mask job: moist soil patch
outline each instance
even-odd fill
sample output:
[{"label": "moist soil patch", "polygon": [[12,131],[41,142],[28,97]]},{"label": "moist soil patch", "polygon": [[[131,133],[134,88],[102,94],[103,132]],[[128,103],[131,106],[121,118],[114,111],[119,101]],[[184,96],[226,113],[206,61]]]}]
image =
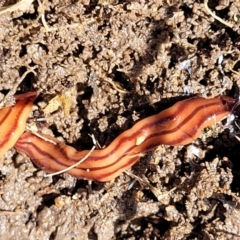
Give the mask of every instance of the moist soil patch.
[{"label": "moist soil patch", "polygon": [[[105,147],[122,132],[131,127],[137,121],[165,109],[180,100],[198,95],[209,98],[224,94],[238,99],[238,87],[240,83],[240,50],[240,37],[239,33],[240,1],[153,1],[141,0],[137,1],[99,0],[66,1],[23,0],[14,5],[15,1],[2,0],[0,12],[0,107],[14,105],[14,94],[35,90],[38,94],[32,113],[28,120],[28,127],[54,136],[79,150],[92,148],[92,139],[88,136],[92,133],[99,144],[99,148]],[[163,145],[143,156],[138,163],[115,179],[107,183],[91,182],[75,178],[65,173],[52,177],[46,177],[44,172],[34,165],[26,155],[18,153],[13,147],[0,160],[0,239],[141,239],[240,239],[239,181],[240,142],[235,138],[239,131],[238,109],[234,114],[236,119],[228,124],[224,121],[204,130],[197,140],[186,146],[172,147]],[[212,17],[211,12],[220,18]],[[57,102],[50,101],[57,97]]]}]

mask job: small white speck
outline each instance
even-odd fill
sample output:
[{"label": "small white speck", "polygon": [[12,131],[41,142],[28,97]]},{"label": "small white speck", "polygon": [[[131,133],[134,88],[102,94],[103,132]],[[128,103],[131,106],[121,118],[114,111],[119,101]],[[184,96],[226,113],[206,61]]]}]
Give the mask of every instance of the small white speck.
[{"label": "small white speck", "polygon": [[192,69],[190,65],[191,63],[191,61],[189,60],[185,60],[179,63],[179,67],[180,69],[184,69],[188,71],[189,75],[190,74],[192,73]]},{"label": "small white speck", "polygon": [[189,95],[190,95],[193,91],[191,86],[187,85],[188,86],[184,86],[183,93],[183,94],[188,96]]},{"label": "small white speck", "polygon": [[202,150],[201,150],[195,146],[193,145],[191,145],[187,147],[187,156],[190,158],[192,158],[192,155],[194,155],[199,158],[201,158],[203,153],[202,154]]},{"label": "small white speck", "polygon": [[[229,114],[226,120],[226,123],[224,127],[225,129],[229,129],[231,133],[232,132],[234,131],[232,124],[234,122],[235,118],[234,114]],[[238,128],[238,126],[236,122],[235,121],[235,126],[236,124]]]},{"label": "small white speck", "polygon": [[145,141],[146,137],[144,136],[141,136],[137,137],[135,145],[136,143],[137,146],[141,144]]},{"label": "small white speck", "polygon": [[223,55],[220,55],[218,59],[218,65],[221,65],[223,61],[224,58]]},{"label": "small white speck", "polygon": [[212,115],[206,119],[209,120],[209,121],[213,119],[216,119],[216,115],[214,114]]}]

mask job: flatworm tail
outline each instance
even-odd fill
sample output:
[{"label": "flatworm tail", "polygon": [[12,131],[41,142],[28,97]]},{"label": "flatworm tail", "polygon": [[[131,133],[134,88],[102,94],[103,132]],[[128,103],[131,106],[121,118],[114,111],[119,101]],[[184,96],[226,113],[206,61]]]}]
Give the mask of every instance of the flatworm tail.
[{"label": "flatworm tail", "polygon": [[[100,150],[96,150],[82,163],[77,167],[69,171],[69,173],[79,178],[89,179],[101,181],[108,181],[114,178],[138,161],[142,154],[162,144],[171,145],[184,145],[190,143],[196,139],[204,128],[212,125],[226,117],[231,111],[236,101],[232,98],[225,96],[222,96],[210,99],[206,99],[197,97],[181,101],[169,108],[157,114],[144,119],[138,122],[130,129],[121,134],[107,147]],[[48,172],[55,172],[67,168],[86,156],[88,150],[78,151],[72,147],[58,141],[57,139],[51,138],[56,144],[44,140],[28,132],[22,135],[15,145],[16,149],[27,154],[39,167]]]},{"label": "flatworm tail", "polygon": [[6,151],[7,151],[14,146],[18,139],[24,131],[26,125],[26,121],[31,111],[34,99],[36,98],[37,94],[36,92],[28,92],[28,93],[15,96],[16,102],[15,106],[9,107],[5,107],[1,109],[0,110],[0,157],[4,155]]}]

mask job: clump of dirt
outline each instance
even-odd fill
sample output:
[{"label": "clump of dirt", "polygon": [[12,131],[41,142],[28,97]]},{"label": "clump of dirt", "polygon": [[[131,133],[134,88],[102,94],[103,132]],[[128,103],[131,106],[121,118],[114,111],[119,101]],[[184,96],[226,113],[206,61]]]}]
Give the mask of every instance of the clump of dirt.
[{"label": "clump of dirt", "polygon": [[[225,94],[237,97],[237,87],[240,83],[239,73],[240,39],[239,35],[240,3],[236,1],[164,1],[130,0],[126,1],[110,0],[59,1],[23,0],[18,2],[17,8],[10,6],[15,2],[2,0],[0,11],[0,73],[1,107],[12,105],[14,101],[13,95],[17,92],[37,91],[39,96],[35,103],[33,114],[28,125],[35,124],[40,132],[49,132],[80,150],[92,148],[92,140],[87,134],[94,134],[101,147],[107,146],[116,136],[133,125],[136,121],[166,108],[180,99],[194,95],[209,97]],[[131,170],[137,177],[124,173],[114,180],[105,184],[96,182],[89,187],[87,182],[65,174],[46,178],[43,172],[33,165],[30,159],[11,148],[0,161],[0,239],[168,239],[239,239],[240,234],[239,209],[239,143],[234,137],[235,132],[231,132],[220,124],[204,131],[201,137],[192,145],[196,148],[162,146],[146,155]],[[50,100],[70,91],[70,97],[59,101],[59,107],[52,111],[45,112]],[[215,13],[220,19],[212,16],[211,12]]]}]

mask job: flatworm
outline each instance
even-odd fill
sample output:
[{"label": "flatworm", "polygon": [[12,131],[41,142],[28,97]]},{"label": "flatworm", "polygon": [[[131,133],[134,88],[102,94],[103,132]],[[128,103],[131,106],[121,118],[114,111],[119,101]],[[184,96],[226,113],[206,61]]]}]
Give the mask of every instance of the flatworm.
[{"label": "flatworm", "polygon": [[15,96],[16,102],[15,106],[9,107],[5,107],[1,109],[0,110],[0,157],[4,155],[9,149],[13,147],[16,142],[23,132],[25,131],[26,121],[32,109],[33,102],[37,95],[37,93],[35,92],[28,92],[28,93],[17,95]]},{"label": "flatworm", "polygon": [[[108,147],[100,150],[94,150],[90,156],[86,160],[76,167],[66,172],[80,179],[87,179],[105,182],[115,178],[138,161],[142,154],[154,148],[159,145],[163,144],[175,146],[188,144],[198,138],[203,128],[210,126],[223,119],[230,113],[236,103],[235,99],[225,96],[220,96],[211,99],[207,99],[199,97],[195,97],[178,102],[171,107],[157,114],[138,121],[133,127],[119,135]],[[76,163],[87,155],[88,150],[78,151],[74,148],[63,143],[54,138],[48,136],[44,136],[51,139],[55,144],[38,137],[29,132],[25,132],[18,140],[15,147],[18,151],[23,152],[29,156],[35,164],[45,171],[50,173],[62,170]]]}]

